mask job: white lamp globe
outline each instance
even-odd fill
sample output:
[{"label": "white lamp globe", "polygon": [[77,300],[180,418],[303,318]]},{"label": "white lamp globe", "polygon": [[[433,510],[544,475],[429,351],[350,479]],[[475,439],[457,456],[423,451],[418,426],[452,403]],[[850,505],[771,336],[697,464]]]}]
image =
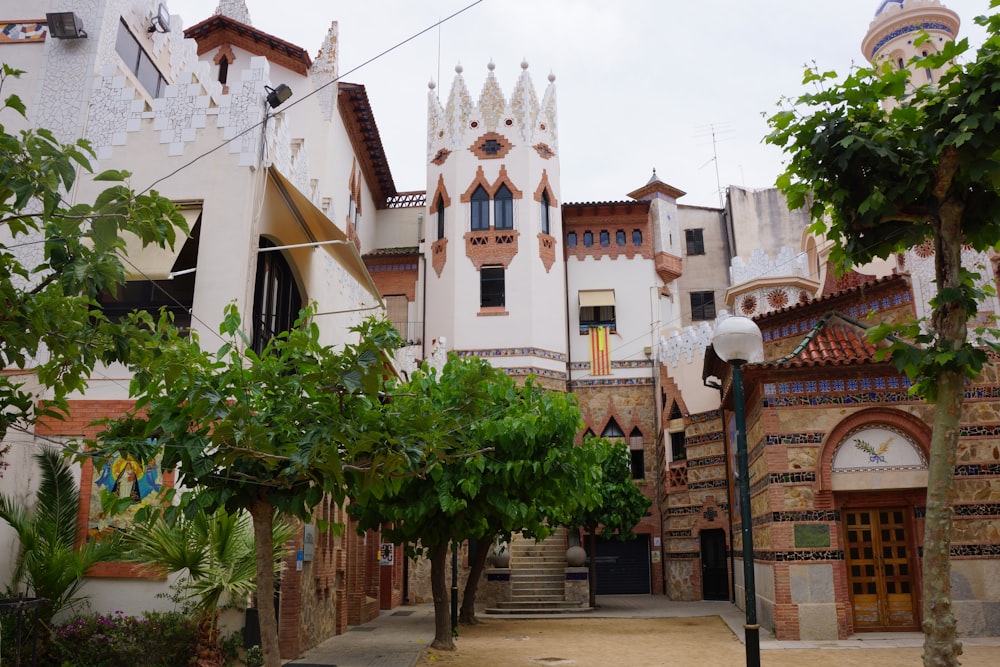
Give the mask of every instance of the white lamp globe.
[{"label": "white lamp globe", "polygon": [[742,316],[731,316],[719,322],[712,340],[712,344],[717,356],[725,362],[739,364],[763,360],[763,338],[761,330],[752,319]]}]

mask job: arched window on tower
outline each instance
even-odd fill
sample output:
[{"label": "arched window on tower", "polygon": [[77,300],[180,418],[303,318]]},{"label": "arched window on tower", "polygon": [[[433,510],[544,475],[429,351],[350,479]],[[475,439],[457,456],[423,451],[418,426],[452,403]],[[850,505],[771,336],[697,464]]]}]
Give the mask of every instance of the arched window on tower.
[{"label": "arched window on tower", "polygon": [[544,234],[550,234],[550,199],[547,190],[543,190],[541,197],[541,232]]},{"label": "arched window on tower", "polygon": [[474,231],[484,231],[489,229],[489,195],[481,185],[476,188],[471,197],[471,229]]},{"label": "arched window on tower", "polygon": [[644,448],[644,440],[641,431],[636,427],[629,433],[630,463],[633,479],[645,479]]},{"label": "arched window on tower", "polygon": [[444,238],[445,225],[444,210],[445,206],[443,196],[439,196],[437,202],[437,240]]},{"label": "arched window on tower", "polygon": [[624,438],[625,434],[615,419],[612,417],[607,424],[601,434],[601,437],[606,438]]},{"label": "arched window on tower", "polygon": [[513,229],[513,197],[511,191],[505,184],[501,184],[494,196],[494,229]]}]

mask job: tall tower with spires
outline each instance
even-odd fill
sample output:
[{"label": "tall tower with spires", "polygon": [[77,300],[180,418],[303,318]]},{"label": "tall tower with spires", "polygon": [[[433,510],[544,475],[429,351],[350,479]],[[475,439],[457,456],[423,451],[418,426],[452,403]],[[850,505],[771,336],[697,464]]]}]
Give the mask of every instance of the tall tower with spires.
[{"label": "tall tower with spires", "polygon": [[548,86],[539,100],[525,62],[509,99],[504,95],[490,61],[486,78],[477,100],[471,95],[459,64],[446,104],[442,105],[434,83],[430,82],[427,145],[427,203],[422,248],[426,260],[426,338],[459,353],[483,357],[515,376],[536,375],[541,382],[554,389],[566,389],[567,342],[558,141],[554,75],[548,75]]}]

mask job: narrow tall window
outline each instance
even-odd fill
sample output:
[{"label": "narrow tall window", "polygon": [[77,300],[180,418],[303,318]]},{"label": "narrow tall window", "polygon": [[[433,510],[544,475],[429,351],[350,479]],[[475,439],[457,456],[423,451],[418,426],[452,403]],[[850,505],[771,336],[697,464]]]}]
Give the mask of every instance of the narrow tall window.
[{"label": "narrow tall window", "polygon": [[[280,251],[258,252],[253,308],[252,333],[252,348],[258,353],[262,352],[268,341],[279,334],[292,328],[302,306],[302,300],[290,267]],[[265,239],[260,239],[260,249],[273,248],[275,244]]]},{"label": "narrow tall window", "polygon": [[601,247],[608,247],[610,244],[610,235],[608,230],[600,230],[600,243]]},{"label": "narrow tall window", "polygon": [[550,205],[550,199],[547,190],[543,190],[541,197],[541,232],[548,235],[550,232],[550,213],[549,209]]},{"label": "narrow tall window", "polygon": [[592,247],[593,243],[593,233],[590,231],[585,231],[583,239],[584,245],[586,247]]},{"label": "narrow tall window", "polygon": [[443,197],[439,196],[437,203],[437,240],[444,238],[445,227],[444,210],[445,207]]},{"label": "narrow tall window", "polygon": [[639,247],[642,245],[642,233],[640,229],[636,229],[632,231],[632,241],[634,246]]},{"label": "narrow tall window", "polygon": [[676,432],[670,433],[671,447],[671,457],[673,461],[680,461],[686,459],[686,455],[685,436],[684,432]]},{"label": "narrow tall window", "polygon": [[691,316],[692,320],[713,320],[716,316],[716,311],[714,299],[714,292],[710,291],[703,291],[699,292],[690,292]]},{"label": "narrow tall window", "polygon": [[574,248],[577,246],[577,232],[569,232],[567,235],[567,247]]},{"label": "narrow tall window", "polygon": [[684,229],[685,234],[686,248],[687,255],[700,255],[705,254],[704,242],[702,229]]},{"label": "narrow tall window", "polygon": [[496,307],[505,307],[505,276],[503,267],[489,266],[484,266],[480,271],[481,297],[481,308]]},{"label": "narrow tall window", "polygon": [[471,196],[471,229],[474,231],[483,231],[489,229],[489,195],[482,186],[478,186]]},{"label": "narrow tall window", "polygon": [[125,66],[136,78],[151,97],[160,97],[165,93],[166,81],[149,56],[131,32],[123,19],[119,24],[115,47]]},{"label": "narrow tall window", "polygon": [[630,460],[632,475],[632,479],[645,479],[644,446],[644,439],[640,430],[636,427],[629,433]]},{"label": "narrow tall window", "polygon": [[229,61],[227,56],[223,55],[219,63],[219,74],[218,79],[219,83],[225,85],[227,82]]},{"label": "narrow tall window", "polygon": [[626,234],[624,230],[616,230],[616,244],[619,246],[626,246]]},{"label": "narrow tall window", "polygon": [[494,225],[495,229],[513,229],[513,199],[511,191],[505,184],[501,184],[494,196]]}]

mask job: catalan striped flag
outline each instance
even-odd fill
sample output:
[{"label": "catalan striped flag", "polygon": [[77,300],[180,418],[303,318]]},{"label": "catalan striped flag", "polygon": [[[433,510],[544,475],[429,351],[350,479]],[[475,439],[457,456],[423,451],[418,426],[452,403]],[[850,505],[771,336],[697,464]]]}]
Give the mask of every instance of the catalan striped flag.
[{"label": "catalan striped flag", "polygon": [[609,341],[609,327],[603,326],[592,326],[589,330],[590,349],[591,359],[591,374],[596,376],[599,375],[611,375],[611,367]]}]

